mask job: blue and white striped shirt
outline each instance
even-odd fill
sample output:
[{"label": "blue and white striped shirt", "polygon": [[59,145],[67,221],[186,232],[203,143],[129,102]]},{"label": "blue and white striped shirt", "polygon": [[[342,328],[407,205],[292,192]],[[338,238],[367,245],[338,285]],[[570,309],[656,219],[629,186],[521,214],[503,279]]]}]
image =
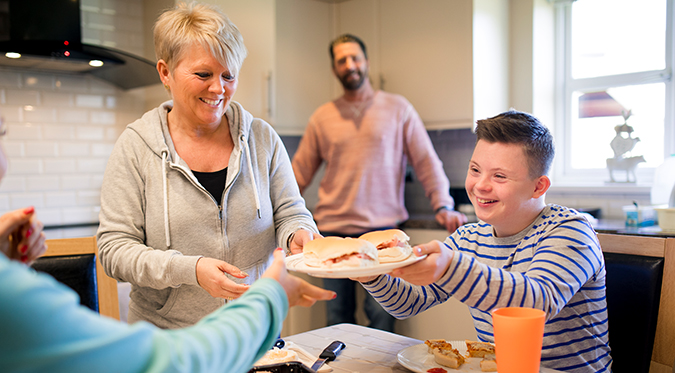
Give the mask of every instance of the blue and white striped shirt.
[{"label": "blue and white striped shirt", "polygon": [[605,268],[603,256],[594,230],[586,220],[574,210],[552,204],[547,206],[529,227],[516,235],[508,237],[494,237],[492,226],[483,222],[462,226],[443,243],[456,252],[447,271],[437,282],[427,286],[417,286],[387,275],[381,276],[374,282],[364,286],[392,316],[402,319],[415,315],[433,306],[444,302],[452,296],[469,306],[479,340],[494,342],[490,311],[497,308],[511,306],[531,307],[544,310],[547,314],[542,353],[542,366],[572,372],[611,372],[612,359],[610,355],[605,290]]}]

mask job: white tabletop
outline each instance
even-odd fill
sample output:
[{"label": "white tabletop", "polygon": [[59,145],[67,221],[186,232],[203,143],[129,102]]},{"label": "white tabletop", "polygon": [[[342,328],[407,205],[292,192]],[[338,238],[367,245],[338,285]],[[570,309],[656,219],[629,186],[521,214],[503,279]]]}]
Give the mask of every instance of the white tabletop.
[{"label": "white tabletop", "polygon": [[[317,357],[325,347],[335,340],[339,340],[345,343],[346,347],[335,361],[328,363],[334,373],[350,372],[371,373],[402,372],[409,373],[410,371],[398,363],[397,353],[405,348],[423,343],[423,341],[379,330],[352,324],[339,324],[286,337],[284,340],[293,342]],[[545,368],[541,368],[541,373],[554,373],[559,371]]]},{"label": "white tabletop", "polygon": [[339,324],[298,334],[284,338],[284,340],[291,341],[299,345],[310,353],[318,356],[325,347],[335,340],[339,340],[345,343],[346,347],[335,361],[328,363],[335,373],[346,372],[367,372],[371,373],[388,372],[402,372],[409,373],[410,371],[398,363],[397,354],[400,350],[413,345],[423,343],[423,341],[383,331],[353,324]]}]

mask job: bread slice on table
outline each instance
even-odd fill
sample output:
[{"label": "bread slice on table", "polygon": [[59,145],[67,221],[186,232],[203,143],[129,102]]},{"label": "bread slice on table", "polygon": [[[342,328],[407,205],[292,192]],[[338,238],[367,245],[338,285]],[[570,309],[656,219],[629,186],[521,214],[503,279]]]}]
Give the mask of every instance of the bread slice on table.
[{"label": "bread slice on table", "polygon": [[426,340],[425,343],[428,347],[430,353],[434,355],[435,362],[444,366],[456,369],[460,367],[465,361],[464,357],[449,343],[444,340],[438,339],[433,340]]},{"label": "bread slice on table", "polygon": [[473,341],[465,340],[467,351],[470,357],[483,357],[487,354],[495,354],[495,348],[493,344],[485,342]]},{"label": "bread slice on table", "polygon": [[497,370],[496,355],[494,354],[485,354],[480,362],[480,365],[481,371],[486,372],[496,372]]}]

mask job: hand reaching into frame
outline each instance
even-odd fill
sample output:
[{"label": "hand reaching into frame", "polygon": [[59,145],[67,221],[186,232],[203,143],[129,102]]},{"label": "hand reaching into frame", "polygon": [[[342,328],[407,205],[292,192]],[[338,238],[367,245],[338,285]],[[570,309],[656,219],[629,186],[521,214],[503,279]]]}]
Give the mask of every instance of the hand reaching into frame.
[{"label": "hand reaching into frame", "polygon": [[35,217],[35,211],[33,207],[16,210],[6,213],[0,217],[0,249],[8,258],[20,261],[29,265],[46,251],[47,247],[45,242],[46,238],[43,232],[43,223]]},{"label": "hand reaching into frame", "polygon": [[271,278],[277,280],[285,290],[288,297],[289,307],[296,306],[309,307],[319,300],[330,300],[336,298],[336,293],[310,284],[302,279],[292,275],[287,272],[284,259],[285,255],[282,249],[277,249],[274,253],[274,260],[271,266],[265,272],[261,278]]}]

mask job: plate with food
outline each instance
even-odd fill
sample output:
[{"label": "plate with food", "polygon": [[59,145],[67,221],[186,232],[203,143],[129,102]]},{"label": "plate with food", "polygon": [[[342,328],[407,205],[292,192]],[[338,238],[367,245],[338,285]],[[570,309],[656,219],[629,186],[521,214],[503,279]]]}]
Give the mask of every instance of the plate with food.
[{"label": "plate with food", "polygon": [[313,240],[305,244],[303,253],[292,255],[286,258],[286,265],[288,270],[305,273],[315,277],[334,278],[347,278],[372,276],[390,272],[394,269],[412,264],[426,257],[426,255],[418,257],[412,253],[412,247],[408,244],[409,237],[402,231],[393,228],[392,230],[371,232],[365,234],[358,238],[345,238],[329,236]]},{"label": "plate with food", "polygon": [[490,343],[464,340],[464,341],[428,340],[425,343],[411,346],[400,351],[397,356],[399,363],[411,371],[421,373],[466,372],[497,372],[497,367],[495,359],[494,345]]}]

